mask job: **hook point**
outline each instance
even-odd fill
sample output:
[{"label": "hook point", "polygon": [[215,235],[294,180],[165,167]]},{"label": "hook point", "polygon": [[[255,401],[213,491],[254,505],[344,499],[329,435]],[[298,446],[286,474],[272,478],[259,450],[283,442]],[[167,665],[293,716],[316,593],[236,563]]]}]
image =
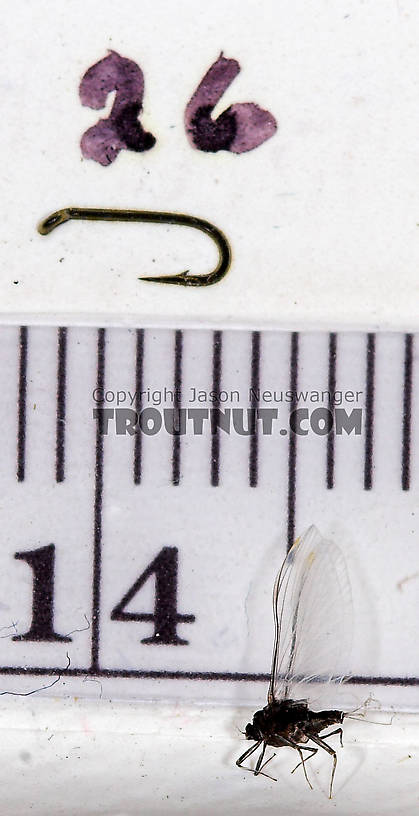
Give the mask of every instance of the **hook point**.
[{"label": "hook point", "polygon": [[174,275],[146,276],[142,276],[138,278],[138,280],[151,282],[162,283],[166,283],[175,284],[183,286],[193,285],[192,279],[189,274],[189,269]]}]

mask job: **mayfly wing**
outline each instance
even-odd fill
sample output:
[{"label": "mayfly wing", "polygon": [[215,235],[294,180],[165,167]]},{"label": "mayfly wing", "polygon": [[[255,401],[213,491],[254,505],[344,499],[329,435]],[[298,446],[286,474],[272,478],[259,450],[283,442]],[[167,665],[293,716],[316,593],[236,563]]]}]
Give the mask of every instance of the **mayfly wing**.
[{"label": "mayfly wing", "polygon": [[278,701],[285,698],[296,699],[319,696],[321,687],[327,684],[341,682],[348,675],[352,635],[352,610],[350,586],[343,555],[334,543],[323,538],[315,527],[311,526],[294,544],[285,559],[274,583],[273,606],[275,633],[271,676],[268,694],[268,702]]}]

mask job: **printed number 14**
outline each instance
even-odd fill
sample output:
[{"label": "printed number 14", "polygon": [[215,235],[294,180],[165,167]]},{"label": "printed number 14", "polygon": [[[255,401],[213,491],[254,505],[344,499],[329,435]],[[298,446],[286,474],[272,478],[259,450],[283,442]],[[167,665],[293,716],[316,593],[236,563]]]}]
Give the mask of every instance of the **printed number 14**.
[{"label": "printed number 14", "polygon": [[[145,621],[154,623],[154,632],[152,636],[142,639],[143,644],[187,645],[188,641],[179,637],[177,633],[177,624],[182,623],[193,623],[196,617],[191,614],[180,614],[177,610],[178,566],[178,549],[174,547],[164,547],[139,577],[112,611],[110,620],[125,621]],[[13,636],[13,641],[58,642],[68,642],[73,639],[66,635],[61,635],[54,631],[54,589],[55,567],[55,545],[51,544],[33,550],[15,553],[15,558],[24,561],[31,567],[33,574],[32,619],[29,630],[25,633]],[[155,601],[154,612],[150,613],[125,612],[125,608],[152,575],[155,575]]]}]

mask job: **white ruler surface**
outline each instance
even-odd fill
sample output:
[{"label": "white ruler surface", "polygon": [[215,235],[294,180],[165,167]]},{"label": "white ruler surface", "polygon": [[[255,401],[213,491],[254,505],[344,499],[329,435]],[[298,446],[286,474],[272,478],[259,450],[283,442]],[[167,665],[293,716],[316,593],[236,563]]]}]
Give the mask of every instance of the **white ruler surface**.
[{"label": "white ruler surface", "polygon": [[[419,702],[419,654],[417,647],[419,559],[418,496],[419,482],[417,417],[419,381],[414,335],[398,333],[295,333],[268,331],[70,328],[5,326],[0,329],[2,460],[0,475],[0,673],[4,690],[33,690],[60,677],[52,692],[152,699],[163,697],[233,701],[260,700],[265,694],[273,635],[271,596],[273,582],[288,545],[312,523],[341,546],[348,564],[353,592],[354,638],[351,687],[362,701],[371,690],[383,704],[415,708]],[[333,417],[333,429],[327,434],[328,416]],[[137,419],[144,431],[132,432]],[[181,433],[173,433],[174,418]]]}]

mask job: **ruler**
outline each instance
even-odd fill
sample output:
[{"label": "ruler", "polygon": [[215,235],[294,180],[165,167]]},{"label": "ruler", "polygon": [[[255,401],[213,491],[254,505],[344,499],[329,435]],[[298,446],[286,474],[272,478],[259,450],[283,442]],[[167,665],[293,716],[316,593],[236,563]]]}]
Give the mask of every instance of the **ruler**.
[{"label": "ruler", "polygon": [[364,699],[371,690],[384,705],[415,708],[419,701],[419,659],[416,630],[419,571],[418,544],[418,365],[413,334],[225,330],[3,326],[0,330],[2,457],[1,475],[0,666],[4,690],[29,690],[61,676],[52,693],[148,699],[163,697],[231,702],[260,700],[265,692],[272,642],[271,590],[276,572],[291,542],[312,523],[341,546],[347,560],[353,592],[354,638],[351,685]]}]

